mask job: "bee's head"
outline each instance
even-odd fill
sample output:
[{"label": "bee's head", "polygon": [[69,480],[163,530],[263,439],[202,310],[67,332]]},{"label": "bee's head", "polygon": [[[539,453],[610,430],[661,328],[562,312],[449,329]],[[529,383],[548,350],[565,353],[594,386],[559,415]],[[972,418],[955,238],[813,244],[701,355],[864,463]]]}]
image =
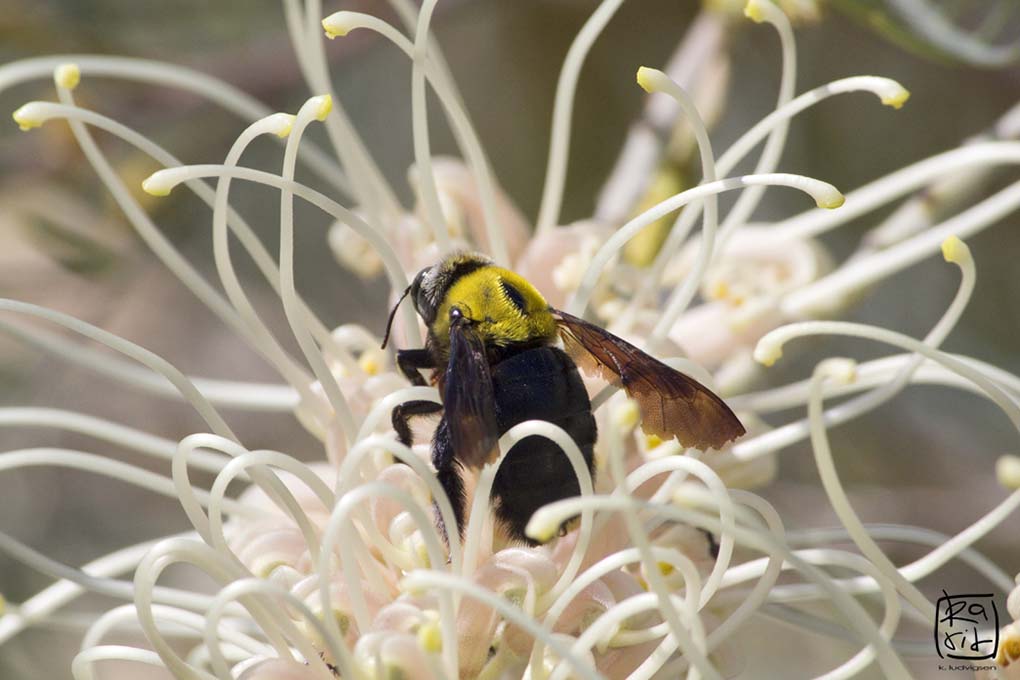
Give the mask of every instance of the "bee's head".
[{"label": "bee's head", "polygon": [[423,286],[428,276],[431,282],[430,274],[438,265],[423,269],[417,273],[409,288],[409,295],[416,311],[428,325],[434,316],[435,312],[435,305],[431,302],[432,296],[427,286],[423,292]]},{"label": "bee's head", "polygon": [[431,327],[436,319],[436,315],[452,285],[462,277],[478,269],[494,264],[488,257],[475,253],[460,252],[452,254],[433,266],[421,270],[416,276],[409,289],[409,294],[416,310],[427,326]]},{"label": "bee's head", "polygon": [[[409,295],[416,311],[430,329],[436,319],[437,312],[454,282],[473,271],[494,264],[487,256],[475,253],[460,252],[448,256],[438,263],[419,271],[401,298]],[[400,301],[399,300],[390,315],[390,321],[387,326],[386,338],[388,338],[390,326]],[[386,345],[385,339],[382,347]]]}]

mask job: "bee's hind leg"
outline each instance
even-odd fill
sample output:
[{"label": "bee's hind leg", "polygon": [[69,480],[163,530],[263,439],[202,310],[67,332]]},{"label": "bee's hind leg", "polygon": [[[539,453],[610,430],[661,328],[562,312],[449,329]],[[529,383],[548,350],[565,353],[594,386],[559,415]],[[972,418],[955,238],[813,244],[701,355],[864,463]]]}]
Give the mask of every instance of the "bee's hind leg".
[{"label": "bee's hind leg", "polygon": [[397,364],[400,371],[406,377],[416,386],[426,386],[427,382],[420,372],[423,369],[436,369],[434,358],[427,349],[404,349],[397,351],[396,358]]},{"label": "bee's hind leg", "polygon": [[[462,538],[465,520],[466,494],[463,479],[461,475],[461,465],[455,458],[449,431],[449,426],[444,416],[437,428],[433,441],[432,460],[438,480],[450,502],[456,523],[456,530],[457,536]],[[449,546],[450,528],[445,525],[437,503],[434,503],[437,526]]]},{"label": "bee's hind leg", "polygon": [[414,400],[401,403],[394,407],[391,414],[391,423],[398,436],[398,440],[407,447],[413,443],[413,437],[409,423],[411,417],[431,415],[443,410],[442,405],[436,402],[427,400]]},{"label": "bee's hind leg", "polygon": [[[466,499],[463,481],[461,477],[460,466],[455,462],[451,462],[447,467],[437,470],[437,477],[451,503],[456,523],[456,533],[459,538],[463,538],[464,518]],[[449,546],[449,529],[445,525],[438,504],[434,503],[435,507],[436,524],[445,540]]]}]

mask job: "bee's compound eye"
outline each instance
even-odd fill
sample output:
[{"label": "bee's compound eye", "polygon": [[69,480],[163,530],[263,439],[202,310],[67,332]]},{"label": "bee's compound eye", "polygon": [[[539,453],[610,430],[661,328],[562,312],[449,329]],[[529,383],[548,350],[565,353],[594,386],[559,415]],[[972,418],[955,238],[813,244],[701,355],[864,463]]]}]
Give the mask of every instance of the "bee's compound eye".
[{"label": "bee's compound eye", "polygon": [[412,302],[416,310],[420,314],[422,314],[423,308],[421,297],[423,280],[428,269],[423,269],[417,274],[411,284],[409,291]]}]

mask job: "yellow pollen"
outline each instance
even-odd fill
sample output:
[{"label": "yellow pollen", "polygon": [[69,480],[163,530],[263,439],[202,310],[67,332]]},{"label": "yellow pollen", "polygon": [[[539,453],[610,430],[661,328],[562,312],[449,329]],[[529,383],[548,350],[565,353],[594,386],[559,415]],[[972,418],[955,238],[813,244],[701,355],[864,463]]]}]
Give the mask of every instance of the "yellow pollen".
[{"label": "yellow pollen", "polygon": [[435,653],[440,653],[442,650],[442,637],[440,627],[437,622],[428,622],[419,627],[417,634],[418,641],[421,646],[426,652]]},{"label": "yellow pollen", "polygon": [[825,209],[835,209],[843,206],[845,202],[845,197],[842,193],[836,192],[836,194],[821,199],[816,202],[819,207]]},{"label": "yellow pollen", "polygon": [[322,20],[322,25],[328,38],[332,40],[338,37],[346,36],[353,28],[350,22],[350,15],[353,13],[346,11],[339,11]]},{"label": "yellow pollen", "polygon": [[62,89],[71,90],[75,89],[80,81],[80,69],[76,64],[70,63],[59,65],[54,71],[54,80],[57,86]]},{"label": "yellow pollen", "polygon": [[777,343],[765,343],[759,342],[753,353],[753,358],[764,366],[770,367],[783,356],[782,347]]},{"label": "yellow pollen", "polygon": [[34,128],[41,127],[43,120],[31,114],[34,109],[30,103],[18,108],[12,115],[13,118],[23,132]]},{"label": "yellow pollen", "polygon": [[673,565],[669,563],[665,562],[658,562],[658,567],[661,574],[665,576],[669,576],[675,569]]},{"label": "yellow pollen", "polygon": [[320,121],[324,121],[331,111],[333,105],[331,95],[321,95],[321,101],[316,112],[316,118]]},{"label": "yellow pollen", "polygon": [[652,80],[655,70],[641,65],[638,70],[636,76],[637,83],[647,92],[651,93],[655,90]]},{"label": "yellow pollen", "polygon": [[727,282],[723,280],[720,280],[713,283],[708,291],[708,295],[712,298],[718,300],[723,300],[730,296],[731,291]]},{"label": "yellow pollen", "polygon": [[760,0],[749,0],[744,9],[744,15],[749,19],[757,23],[762,23],[765,19],[765,14]]},{"label": "yellow pollen", "polygon": [[1020,660],[1020,637],[1011,637],[1001,641],[996,659],[997,664],[1004,668],[1010,665],[1012,662]]},{"label": "yellow pollen", "polygon": [[880,98],[883,105],[889,106],[895,109],[899,110],[910,97],[910,92],[905,89],[901,89],[894,94]]},{"label": "yellow pollen", "polygon": [[172,188],[171,184],[154,179],[154,176],[151,176],[142,182],[142,190],[151,195],[160,197],[167,196],[171,193]]},{"label": "yellow pollen", "polygon": [[359,357],[359,366],[364,373],[370,376],[378,375],[381,369],[381,365],[376,357],[367,353]]},{"label": "yellow pollen", "polygon": [[559,530],[559,524],[543,507],[533,514],[525,528],[525,535],[534,540],[540,543],[546,543],[556,535]]},{"label": "yellow pollen", "polygon": [[659,436],[655,435],[646,435],[645,438],[646,449],[649,450],[655,449],[663,443],[663,440]]},{"label": "yellow pollen", "polygon": [[943,256],[946,261],[951,263],[960,264],[970,261],[972,259],[969,247],[959,238],[954,235],[946,238],[942,243],[941,247]]},{"label": "yellow pollen", "polygon": [[287,121],[275,130],[276,135],[281,138],[286,138],[291,132],[295,116],[287,114],[279,114],[287,116]]}]

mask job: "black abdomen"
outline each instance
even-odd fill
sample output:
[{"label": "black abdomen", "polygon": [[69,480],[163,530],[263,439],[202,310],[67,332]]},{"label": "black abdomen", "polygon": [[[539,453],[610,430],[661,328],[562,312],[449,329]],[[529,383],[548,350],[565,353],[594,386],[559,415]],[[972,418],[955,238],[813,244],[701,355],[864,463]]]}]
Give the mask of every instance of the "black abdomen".
[{"label": "black abdomen", "polygon": [[[491,368],[498,428],[501,435],[519,423],[529,420],[544,420],[561,427],[579,447],[589,471],[593,473],[593,451],[597,430],[586,389],[572,360],[559,348],[546,346],[526,350],[508,357]],[[496,516],[513,537],[531,542],[524,534],[524,529],[534,511],[548,503],[580,494],[579,482],[569,460],[557,444],[543,436],[530,436],[515,444],[503,462],[495,478],[492,491]]]},{"label": "black abdomen", "polygon": [[[575,365],[565,352],[556,347],[540,346],[503,353],[504,358],[490,367],[498,431],[501,436],[516,425],[529,420],[541,420],[553,423],[563,429],[579,447],[589,470],[593,475],[593,448],[598,434],[587,392]],[[513,538],[535,544],[523,532],[534,511],[546,504],[581,493],[577,477],[568,459],[559,446],[545,437],[534,435],[525,438],[514,445],[501,465],[494,480],[491,495],[496,518]],[[449,429],[448,414],[444,414],[434,434],[432,455],[438,478],[452,503],[458,526],[457,531],[462,537],[465,524],[465,496],[461,465],[454,453]],[[442,530],[446,530],[437,514],[437,520]]]}]

